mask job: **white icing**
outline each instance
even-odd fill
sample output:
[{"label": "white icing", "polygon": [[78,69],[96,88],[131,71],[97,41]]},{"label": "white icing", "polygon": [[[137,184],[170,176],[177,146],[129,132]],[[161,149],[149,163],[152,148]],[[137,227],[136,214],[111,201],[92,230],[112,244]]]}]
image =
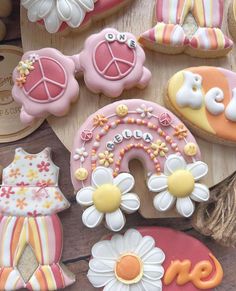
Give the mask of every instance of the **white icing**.
[{"label": "white icing", "polygon": [[133,39],[129,39],[127,42],[127,44],[130,48],[135,49],[137,46],[137,42]]},{"label": "white icing", "polygon": [[224,112],[225,107],[223,103],[218,103],[221,102],[224,100],[224,95],[223,91],[219,88],[213,88],[209,90],[205,96],[205,104],[207,109],[210,113],[214,115],[218,115]]},{"label": "white icing", "polygon": [[[116,232],[121,230],[125,224],[125,218],[122,211],[129,214],[135,212],[139,209],[140,205],[140,201],[138,195],[128,192],[133,188],[135,183],[134,179],[132,175],[128,173],[124,173],[120,174],[115,178],[113,178],[113,174],[110,168],[101,167],[97,167],[92,174],[91,182],[91,186],[82,188],[77,194],[76,199],[79,204],[83,206],[88,207],[84,212],[82,218],[83,224],[90,228],[93,228],[97,226],[101,223],[104,218],[109,229]],[[102,213],[97,210],[95,205],[93,201],[93,194],[101,185],[114,185],[118,187],[121,193],[121,198],[120,205],[118,209],[111,213]],[[106,204],[106,201],[103,202]]]},{"label": "white icing", "polygon": [[122,134],[125,139],[129,139],[132,138],[133,135],[131,130],[127,129],[125,129],[122,133]]},{"label": "white icing", "polygon": [[[208,201],[209,197],[209,190],[206,186],[202,184],[196,183],[199,179],[203,178],[208,172],[208,165],[200,161],[195,162],[187,165],[182,156],[174,154],[169,156],[166,161],[164,168],[164,173],[160,175],[153,174],[148,180],[148,186],[149,190],[153,192],[158,193],[154,199],[154,207],[159,211],[167,211],[171,209],[176,202],[176,208],[179,214],[185,217],[189,217],[193,214],[195,207],[193,201],[200,202],[204,202]],[[169,192],[168,187],[168,177],[179,170],[184,170],[189,171],[192,175],[194,179],[195,183],[194,188],[191,194],[187,197],[182,198],[178,198],[174,196]]]},{"label": "white icing", "polygon": [[113,151],[115,149],[115,145],[114,142],[110,141],[108,143],[107,141],[106,147],[108,151]]},{"label": "white icing", "polygon": [[120,134],[116,134],[113,140],[114,142],[114,143],[118,144],[122,142],[123,140],[123,136]]},{"label": "white icing", "polygon": [[143,135],[142,131],[140,130],[134,130],[133,133],[134,138],[138,140],[141,139],[142,139]]},{"label": "white icing", "polygon": [[232,94],[232,98],[230,102],[226,108],[225,113],[226,118],[231,121],[236,122],[236,87],[234,90],[233,88]]},{"label": "white icing", "polygon": [[75,28],[79,27],[83,21],[85,17],[86,13],[94,10],[94,4],[96,0],[47,0],[48,1],[42,0],[21,0],[21,4],[28,10],[28,17],[30,21],[35,22],[40,21],[38,20],[43,19],[45,24],[46,29],[51,33],[54,33],[58,31],[62,23],[66,22],[69,27]]},{"label": "white icing", "polygon": [[[154,239],[150,236],[142,236],[136,229],[130,229],[123,235],[116,235],[111,238],[111,240],[104,240],[95,244],[92,249],[92,256],[93,258],[89,263],[88,279],[95,288],[99,288],[104,287],[104,290],[157,290],[162,291],[162,284],[161,280],[164,274],[164,269],[162,265],[165,259],[165,254],[161,249],[157,247]],[[136,257],[141,261],[143,267],[142,273],[140,273],[140,280],[137,282],[128,284],[128,282],[124,283],[116,276],[115,271],[116,264],[125,254],[131,254]]]},{"label": "white icing", "polygon": [[153,136],[149,133],[147,132],[143,134],[143,140],[148,143],[152,142],[153,140]]},{"label": "white icing", "polygon": [[184,71],[183,73],[184,77],[184,83],[180,90],[177,92],[176,99],[177,104],[181,107],[189,107],[193,109],[200,109],[203,104],[202,80],[201,76],[197,74],[193,74],[193,73],[188,71]]},{"label": "white icing", "polygon": [[136,109],[136,112],[140,114],[141,118],[146,118],[146,116],[149,120],[153,115],[152,116],[153,109],[152,107],[148,107],[144,104],[141,105],[141,106]]}]

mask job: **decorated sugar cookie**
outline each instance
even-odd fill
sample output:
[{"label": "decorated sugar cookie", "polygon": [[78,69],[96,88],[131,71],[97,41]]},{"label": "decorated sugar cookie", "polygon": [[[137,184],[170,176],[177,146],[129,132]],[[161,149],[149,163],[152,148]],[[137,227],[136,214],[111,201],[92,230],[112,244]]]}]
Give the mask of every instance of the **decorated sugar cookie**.
[{"label": "decorated sugar cookie", "polygon": [[131,1],[129,0],[70,0],[64,1],[56,0],[46,0],[48,1],[40,0],[21,0],[21,5],[27,9],[28,13],[28,17],[31,22],[40,22],[45,25],[46,28],[49,33],[54,33],[65,30],[67,27],[74,28],[80,28],[82,29],[90,25],[93,20],[97,20],[103,18],[112,13],[116,12],[125,5]]},{"label": "decorated sugar cookie", "polygon": [[109,227],[113,230],[120,230],[124,224],[124,218],[120,210],[130,213],[137,210],[139,206],[137,196],[128,194],[135,184],[133,177],[129,173],[129,161],[137,159],[142,162],[147,174],[147,183],[150,191],[157,193],[157,198],[154,199],[154,205],[157,211],[166,211],[176,206],[179,213],[184,216],[189,217],[194,213],[194,202],[207,201],[209,197],[209,192],[206,186],[200,184],[199,180],[207,174],[208,168],[206,164],[202,162],[199,148],[194,138],[184,124],[166,109],[154,103],[142,100],[124,100],[113,103],[101,109],[89,117],[81,127],[75,137],[71,158],[71,172],[72,180],[75,190],[78,191],[77,200],[82,206],[87,207],[83,216],[83,222],[90,227],[94,227],[100,223],[104,216],[114,218],[115,228]]},{"label": "decorated sugar cookie", "polygon": [[121,290],[134,291],[138,290],[143,291],[187,291],[212,290],[221,284],[223,277],[223,270],[220,263],[207,247],[197,240],[183,233],[166,228],[154,227],[147,227],[138,229],[130,229],[123,235],[115,235],[108,239],[99,242],[94,245],[92,249],[92,258],[89,263],[88,279],[95,288],[100,288],[105,291]]},{"label": "decorated sugar cookie", "polygon": [[47,48],[36,51],[32,51],[25,54],[13,73],[13,77],[14,85],[12,93],[16,102],[22,105],[21,114],[21,121],[24,123],[29,124],[38,118],[46,117],[51,114],[57,116],[64,116],[69,110],[70,104],[78,98],[79,92],[79,86],[74,76],[75,72],[75,65],[73,61],[55,49]]},{"label": "decorated sugar cookie", "polygon": [[[17,148],[13,162],[3,170],[2,185],[0,191],[0,245],[2,250],[0,262],[0,290],[15,290],[23,288],[30,290],[57,290],[73,284],[75,280],[74,276],[64,267],[60,263],[63,245],[63,241],[62,226],[57,214],[70,206],[68,202],[58,187],[58,179],[59,169],[52,161],[50,155],[50,149],[48,148],[37,154],[32,154],[28,153],[21,148]],[[24,280],[23,275],[18,269],[19,262],[27,246],[30,246],[37,260],[38,265],[27,281]],[[30,258],[27,259],[28,265],[20,266],[27,272],[31,263]]]},{"label": "decorated sugar cookie", "polygon": [[230,34],[231,34],[234,40],[236,40],[236,1],[234,0],[232,0],[230,5],[229,7],[228,18],[228,22]]},{"label": "decorated sugar cookie", "polygon": [[235,144],[236,140],[236,135],[235,131],[236,127],[236,81],[235,83],[236,74],[233,72],[225,69],[213,67],[198,67],[194,68],[190,68],[176,73],[170,80],[168,86],[168,92],[165,100],[168,106],[188,124],[196,133],[202,137],[213,141],[231,144]]},{"label": "decorated sugar cookie", "polygon": [[84,79],[88,89],[97,94],[102,93],[110,97],[119,97],[125,89],[130,89],[133,87],[145,88],[151,80],[151,72],[144,66],[145,58],[145,54],[142,48],[137,44],[135,36],[130,33],[121,33],[114,29],[109,28],[89,37],[85,43],[84,49],[79,55],[74,57],[77,66],[77,70],[84,74]]},{"label": "decorated sugar cookie", "polygon": [[[175,1],[169,0],[156,0],[155,13],[154,22],[155,26],[142,34],[140,38],[140,43],[149,48],[156,51],[169,54],[174,54],[185,53],[197,57],[212,58],[225,56],[228,52],[232,50],[233,42],[221,31],[224,12],[224,0],[188,0],[184,1],[180,0]],[[194,19],[195,24],[189,23],[187,17],[191,14]]]}]

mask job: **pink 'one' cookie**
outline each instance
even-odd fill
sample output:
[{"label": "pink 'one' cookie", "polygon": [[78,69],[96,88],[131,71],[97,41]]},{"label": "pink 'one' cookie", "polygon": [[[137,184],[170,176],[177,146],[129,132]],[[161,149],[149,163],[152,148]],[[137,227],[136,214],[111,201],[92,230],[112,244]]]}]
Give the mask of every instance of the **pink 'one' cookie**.
[{"label": "pink 'one' cookie", "polygon": [[55,49],[50,48],[47,48],[36,51],[31,51],[24,54],[21,61],[13,73],[13,77],[14,85],[12,95],[16,102],[22,105],[20,117],[22,122],[26,124],[29,124],[37,118],[44,118],[51,114],[57,116],[63,116],[68,112],[70,104],[76,100],[79,94],[79,86],[74,76],[75,72],[75,64],[71,59]]},{"label": "pink 'one' cookie", "polygon": [[119,97],[125,89],[130,89],[134,87],[143,88],[147,86],[151,78],[151,72],[144,66],[145,58],[145,54],[142,48],[137,44],[135,36],[129,32],[121,33],[114,29],[109,28],[89,37],[86,41],[83,51],[78,55],[73,57],[77,65],[77,70],[84,74],[84,79],[87,86],[91,91],[97,94],[102,93],[110,97]]},{"label": "pink 'one' cookie", "polygon": [[89,227],[94,227],[100,223],[104,214],[109,228],[118,232],[124,225],[124,220],[119,208],[127,213],[131,213],[139,209],[139,202],[136,196],[129,194],[135,184],[134,178],[129,172],[129,162],[134,159],[140,160],[143,164],[147,173],[147,186],[150,191],[156,193],[153,203],[157,211],[166,211],[176,206],[177,212],[184,217],[189,217],[193,214],[195,202],[203,202],[209,200],[209,189],[198,181],[208,173],[208,168],[206,164],[200,161],[201,157],[199,148],[193,136],[183,123],[168,110],[155,103],[143,100],[135,99],[119,101],[104,107],[90,116],[80,128],[75,137],[71,158],[71,175],[73,184],[77,194],[77,202],[85,207],[89,206],[83,214],[83,223]]}]

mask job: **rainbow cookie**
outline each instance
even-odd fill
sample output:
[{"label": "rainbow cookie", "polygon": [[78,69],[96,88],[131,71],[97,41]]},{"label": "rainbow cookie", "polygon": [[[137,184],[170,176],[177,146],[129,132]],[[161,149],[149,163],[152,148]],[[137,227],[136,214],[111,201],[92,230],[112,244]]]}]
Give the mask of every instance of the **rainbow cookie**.
[{"label": "rainbow cookie", "polygon": [[[142,34],[139,39],[140,43],[149,48],[156,51],[169,54],[174,54],[185,53],[195,57],[212,58],[225,56],[228,52],[232,50],[233,42],[221,31],[224,12],[224,0],[188,0],[184,1],[180,0],[156,0],[155,13],[154,22],[155,26]],[[195,21],[190,20],[189,15],[191,14]]]},{"label": "rainbow cookie", "polygon": [[183,233],[166,228],[154,227],[145,227],[147,228],[130,229],[123,235],[115,235],[110,238],[101,241],[95,244],[92,249],[92,258],[89,263],[88,279],[95,288],[102,288],[107,291],[119,290],[136,291],[193,291],[206,290],[211,291],[221,284],[223,277],[223,270],[221,264],[208,248],[199,241],[194,238]]},{"label": "rainbow cookie", "polygon": [[201,157],[199,148],[194,138],[182,122],[166,109],[154,103],[142,100],[124,100],[113,103],[101,109],[88,118],[80,128],[75,137],[71,158],[71,175],[74,188],[77,192],[77,201],[83,206],[88,207],[85,211],[82,218],[85,225],[89,227],[94,227],[100,224],[105,214],[108,227],[115,231],[122,229],[125,223],[121,210],[130,213],[139,209],[139,201],[137,195],[129,194],[135,183],[134,178],[129,173],[129,161],[135,159],[142,161],[147,173],[147,182],[149,190],[158,194],[154,199],[154,207],[159,211],[166,211],[175,206],[180,215],[190,217],[194,211],[194,201],[200,202],[209,200],[209,191],[206,186],[196,182],[208,173],[208,168],[206,164],[200,161]]},{"label": "rainbow cookie", "polygon": [[36,51],[28,52],[24,54],[21,61],[13,73],[14,86],[12,92],[13,97],[17,103],[21,104],[22,106],[20,117],[22,122],[28,124],[32,123],[36,119],[46,117],[51,114],[57,116],[64,116],[69,110],[70,104],[78,98],[79,92],[79,86],[74,76],[75,72],[75,65],[71,58],[64,55],[55,49],[50,48],[47,48]]},{"label": "rainbow cookie", "polygon": [[[0,259],[0,290],[18,290],[24,288],[37,291],[43,290],[50,291],[61,289],[67,287],[75,282],[75,277],[67,268],[60,263],[63,247],[63,232],[61,223],[57,213],[67,209],[70,205],[58,186],[59,168],[55,165],[51,159],[51,149],[47,148],[36,154],[31,154],[20,148],[16,148],[13,162],[3,169],[2,182],[0,189],[0,246],[1,250]],[[31,252],[25,252],[27,248],[30,248]]]},{"label": "rainbow cookie", "polygon": [[145,58],[145,54],[142,48],[137,44],[135,36],[130,33],[121,33],[114,29],[109,28],[89,37],[85,43],[83,51],[78,55],[74,57],[77,67],[77,71],[78,71],[84,74],[84,79],[87,86],[91,91],[97,94],[102,93],[110,97],[117,97],[122,94],[123,90],[135,87],[143,88],[147,86],[151,78],[151,74],[149,70],[144,67]]},{"label": "rainbow cookie", "polygon": [[87,27],[91,24],[93,20],[97,20],[105,17],[116,12],[130,2],[130,0],[70,0],[64,1],[56,0],[46,0],[48,1],[40,0],[22,0],[21,5],[27,9],[28,13],[28,17],[31,22],[39,22],[45,26],[46,30],[50,33],[55,33],[61,31],[63,31],[69,27],[79,29],[83,29]]},{"label": "rainbow cookie", "polygon": [[213,67],[197,67],[195,68],[191,68],[178,72],[170,79],[165,100],[168,107],[179,116],[180,116],[185,123],[200,136],[210,141],[230,144],[235,146],[236,140],[236,80],[236,74],[233,72],[225,69]]}]

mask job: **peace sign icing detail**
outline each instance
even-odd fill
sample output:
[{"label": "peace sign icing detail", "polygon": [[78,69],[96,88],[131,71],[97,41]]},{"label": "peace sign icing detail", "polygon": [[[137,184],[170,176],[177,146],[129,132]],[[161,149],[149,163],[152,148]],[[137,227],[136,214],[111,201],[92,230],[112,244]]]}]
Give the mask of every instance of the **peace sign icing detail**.
[{"label": "peace sign icing detail", "polygon": [[165,98],[165,102],[170,109],[182,118],[190,128],[194,130],[197,134],[206,139],[216,142],[235,145],[236,141],[236,136],[235,132],[236,126],[236,90],[235,73],[226,69],[214,67],[197,67],[193,68],[189,68],[178,72],[169,80],[167,94]]},{"label": "peace sign icing detail", "polygon": [[102,93],[109,97],[119,97],[125,89],[130,89],[133,87],[137,87],[142,89],[146,87],[150,81],[151,77],[151,73],[144,65],[146,57],[144,52],[140,45],[137,44],[135,36],[133,34],[126,32],[120,32],[112,28],[108,28],[97,34],[92,35],[86,40],[84,48],[80,54],[73,57],[77,66],[77,71],[83,73],[85,82],[88,89],[97,94]]},{"label": "peace sign icing detail", "polygon": [[139,209],[140,203],[137,195],[130,192],[136,183],[129,171],[129,160],[138,159],[143,163],[147,173],[147,185],[150,191],[155,192],[154,207],[159,211],[166,211],[176,206],[177,211],[181,216],[189,217],[193,214],[195,207],[195,202],[203,202],[209,200],[209,191],[207,187],[199,182],[208,172],[208,166],[202,162],[199,148],[194,138],[185,125],[166,109],[152,102],[135,99],[119,101],[106,106],[90,116],[80,128],[75,138],[71,156],[71,175],[73,184],[77,194],[77,202],[87,208],[83,215],[83,223],[89,227],[94,227],[101,223],[104,215],[108,226],[112,231],[118,231],[123,228],[125,221],[122,212],[131,213]]},{"label": "peace sign icing detail", "polygon": [[121,8],[131,0],[46,0],[48,1],[40,0],[21,0],[21,5],[28,10],[27,11],[28,17],[31,22],[38,22],[44,25],[46,29],[49,33],[55,33],[60,31],[64,31],[67,27],[74,28],[84,28],[90,25],[93,19],[97,20],[107,16],[109,14],[117,12]]},{"label": "peace sign icing detail", "polygon": [[56,49],[48,48],[47,48],[36,51],[28,52],[24,54],[21,61],[14,71],[13,76],[14,86],[12,92],[13,97],[17,103],[21,104],[22,106],[20,117],[22,122],[26,124],[31,124],[35,119],[46,117],[50,114],[57,116],[63,116],[68,112],[70,104],[78,98],[79,92],[79,86],[74,76],[75,72],[75,64],[69,57],[65,56]]}]

